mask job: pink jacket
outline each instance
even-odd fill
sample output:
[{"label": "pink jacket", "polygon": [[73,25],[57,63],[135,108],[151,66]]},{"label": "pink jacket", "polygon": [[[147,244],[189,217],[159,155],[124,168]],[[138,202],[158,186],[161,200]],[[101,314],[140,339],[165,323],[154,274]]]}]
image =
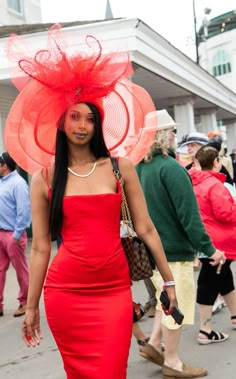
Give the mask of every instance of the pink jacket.
[{"label": "pink jacket", "polygon": [[227,258],[234,260],[236,259],[236,204],[229,191],[224,187],[225,175],[223,174],[217,173],[210,171],[204,171],[193,169],[189,170],[189,171],[193,184],[194,191],[198,202],[201,216],[207,232],[211,238],[213,243],[216,248],[224,252]]}]

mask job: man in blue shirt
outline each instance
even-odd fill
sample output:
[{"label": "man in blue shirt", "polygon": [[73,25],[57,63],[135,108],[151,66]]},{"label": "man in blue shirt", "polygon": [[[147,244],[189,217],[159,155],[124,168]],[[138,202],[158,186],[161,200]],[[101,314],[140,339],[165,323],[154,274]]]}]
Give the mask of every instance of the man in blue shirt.
[{"label": "man in blue shirt", "polygon": [[15,270],[20,290],[17,298],[19,302],[19,307],[14,314],[15,318],[25,314],[27,298],[29,277],[27,261],[25,253],[27,242],[26,228],[30,226],[31,218],[29,191],[27,183],[18,173],[16,169],[16,164],[7,151],[0,155],[0,316],[4,316],[3,303],[3,295],[6,278],[6,273],[11,262]]}]

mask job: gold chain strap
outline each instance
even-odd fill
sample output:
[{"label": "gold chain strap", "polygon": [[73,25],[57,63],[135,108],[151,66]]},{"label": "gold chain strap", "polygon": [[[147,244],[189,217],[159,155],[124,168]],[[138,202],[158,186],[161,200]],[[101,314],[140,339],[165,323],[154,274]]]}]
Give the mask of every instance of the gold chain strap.
[{"label": "gold chain strap", "polygon": [[121,209],[122,219],[127,229],[127,232],[129,237],[133,237],[134,232],[134,228],[130,213],[126,197],[124,189],[124,185],[123,180],[119,171],[114,171],[114,173],[120,184],[121,188],[122,198]]}]

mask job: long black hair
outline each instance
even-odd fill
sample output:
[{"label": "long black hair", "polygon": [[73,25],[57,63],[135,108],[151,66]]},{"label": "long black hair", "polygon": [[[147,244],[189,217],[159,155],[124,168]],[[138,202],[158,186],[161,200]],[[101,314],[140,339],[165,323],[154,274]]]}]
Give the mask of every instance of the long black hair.
[{"label": "long black hair", "polygon": [[[51,235],[55,237],[60,235],[63,221],[63,217],[62,206],[66,185],[68,177],[68,147],[66,134],[64,132],[65,112],[61,117],[58,123],[58,128],[56,136],[55,161],[55,165],[52,183],[52,196],[51,200],[49,224],[50,226]],[[90,148],[94,155],[96,159],[103,157],[109,157],[110,153],[105,143],[102,128],[101,117],[99,112],[96,106],[90,103],[85,103],[91,110],[93,114],[94,120],[94,134],[90,142]]]}]

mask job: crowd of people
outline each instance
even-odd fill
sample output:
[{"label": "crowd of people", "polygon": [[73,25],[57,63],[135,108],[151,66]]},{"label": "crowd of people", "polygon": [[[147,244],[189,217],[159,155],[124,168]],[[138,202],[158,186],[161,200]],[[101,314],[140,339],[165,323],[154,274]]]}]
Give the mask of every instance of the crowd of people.
[{"label": "crowd of people", "polygon": [[[35,57],[20,56],[21,68],[31,79],[19,94],[10,111],[5,125],[5,141],[8,152],[0,154],[0,316],[4,316],[3,291],[8,267],[11,262],[15,268],[20,289],[18,297],[19,307],[13,316],[24,316],[21,328],[23,340],[28,347],[39,345],[42,338],[40,323],[40,299],[43,292],[47,322],[60,352],[68,379],[125,379],[132,333],[137,340],[140,356],[162,367],[163,379],[199,378],[208,374],[207,369],[193,367],[183,361],[178,347],[183,325],[193,325],[195,321],[195,305],[197,300],[200,313],[200,325],[197,340],[200,345],[226,341],[228,334],[213,330],[211,321],[214,304],[220,295],[229,309],[232,328],[236,330],[236,295],[231,264],[236,257],[235,223],[236,219],[236,205],[234,193],[236,154],[232,156],[232,170],[225,167],[222,154],[222,140],[193,131],[183,139],[182,146],[186,146],[191,162],[186,168],[179,163],[176,154],[176,123],[166,110],[157,111],[148,93],[128,80],[132,72],[129,57],[115,53],[103,56],[100,42],[93,40],[96,48],[90,55],[79,51],[72,56],[63,41],[61,28],[57,25],[50,29],[48,49],[39,51]],[[157,268],[150,279],[144,281],[147,291],[147,302],[144,307],[132,300],[132,284],[126,259],[120,237],[120,224],[122,193],[120,184],[113,173],[111,159],[113,152],[126,151],[128,158],[120,156],[118,161],[129,208],[137,235],[145,242],[154,257]],[[146,310],[154,320],[150,336],[146,335],[138,323]],[[26,232],[32,217],[32,243],[28,270],[25,252],[27,241]],[[16,165],[33,174],[29,192],[27,183],[17,172]],[[162,308],[159,298],[164,287],[170,300],[169,310]],[[183,324],[177,324],[171,316],[177,305],[184,314]],[[50,264],[51,238],[58,240],[58,250]],[[193,267],[195,258],[200,265],[196,292]],[[136,128],[145,135],[145,147],[139,134],[135,139]],[[128,129],[129,144],[125,144],[124,134]],[[16,46],[11,40],[9,47]]]}]

